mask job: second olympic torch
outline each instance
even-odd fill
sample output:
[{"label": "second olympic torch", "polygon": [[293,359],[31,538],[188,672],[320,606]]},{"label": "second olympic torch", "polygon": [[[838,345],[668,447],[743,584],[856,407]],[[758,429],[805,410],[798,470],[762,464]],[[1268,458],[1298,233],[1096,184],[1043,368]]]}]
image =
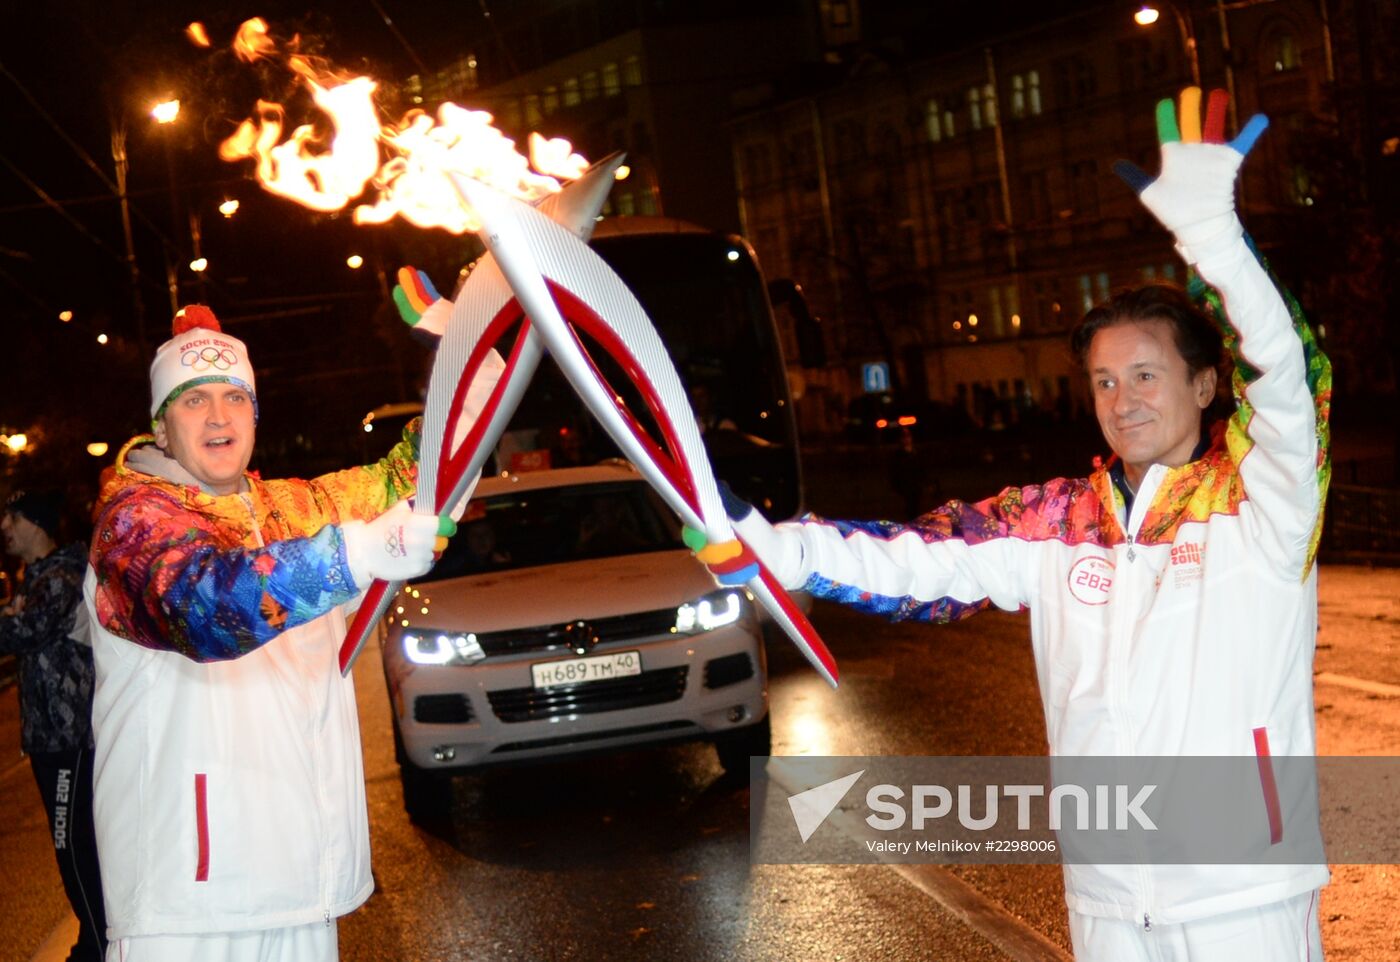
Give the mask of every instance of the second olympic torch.
[{"label": "second olympic torch", "polygon": [[[709,545],[728,546],[721,576],[728,582],[743,582],[819,673],[834,688],[839,676],[834,658],[783,587],[736,536],[726,515],[687,395],[656,330],[637,299],[610,267],[577,235],[533,207],[470,178],[448,172],[454,184],[481,221],[480,236],[561,371],[611,437],[686,525],[703,533]],[[627,409],[587,351],[578,334],[586,334],[612,356],[640,392],[662,437],[654,440]]]}]

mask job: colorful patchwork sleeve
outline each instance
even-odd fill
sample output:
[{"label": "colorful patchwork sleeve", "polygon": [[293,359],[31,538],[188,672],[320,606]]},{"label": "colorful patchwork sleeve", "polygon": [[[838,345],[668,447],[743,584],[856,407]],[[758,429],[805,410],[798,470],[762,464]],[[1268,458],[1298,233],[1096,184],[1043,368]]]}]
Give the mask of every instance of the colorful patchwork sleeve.
[{"label": "colorful patchwork sleeve", "polygon": [[1087,483],[1059,480],[1042,485],[1008,489],[975,505],[955,500],[908,523],[827,521],[811,515],[799,522],[777,526],[781,536],[801,538],[804,591],[894,620],[918,620],[941,623],[964,619],[992,605],[1014,611],[1030,603],[1029,580],[1030,553],[1034,542],[1052,539],[1065,540],[1097,536],[1099,512]]},{"label": "colorful patchwork sleeve", "polygon": [[351,468],[320,476],[309,483],[318,498],[334,505],[336,517],[340,520],[371,520],[403,498],[413,495],[417,485],[417,465],[421,426],[421,418],[416,418],[405,427],[402,438],[384,458],[374,464]]},{"label": "colorful patchwork sleeve", "polygon": [[1315,558],[1323,522],[1323,511],[1331,472],[1329,416],[1332,380],[1330,363],[1322,351],[1296,299],[1280,283],[1247,235],[1242,241],[1201,259],[1189,282],[1191,294],[1216,318],[1235,363],[1232,388],[1238,408],[1227,429],[1228,450],[1239,469],[1248,499],[1254,503],[1271,532],[1281,562],[1305,578]]},{"label": "colorful patchwork sleeve", "polygon": [[98,618],[107,630],[149,648],[171,650],[199,662],[235,659],[274,639],[284,631],[310,621],[353,597],[357,591],[345,559],[344,544],[339,526],[326,526],[312,536],[279,541],[264,548],[227,547],[204,519],[184,511],[177,502],[159,492],[134,492],[111,505],[100,518],[91,558],[97,574]]}]

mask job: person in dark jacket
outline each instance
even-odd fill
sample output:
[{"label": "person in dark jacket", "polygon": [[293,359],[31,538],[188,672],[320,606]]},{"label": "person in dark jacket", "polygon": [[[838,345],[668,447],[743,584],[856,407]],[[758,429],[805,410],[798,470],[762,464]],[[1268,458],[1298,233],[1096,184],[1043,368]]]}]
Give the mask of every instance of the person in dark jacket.
[{"label": "person in dark jacket", "polygon": [[62,498],[51,492],[19,492],[9,500],[0,519],[5,549],[25,563],[24,587],[0,614],[0,653],[17,655],[22,723],[22,742],[46,808],[56,859],[67,897],[79,923],[79,937],[68,957],[71,962],[101,962],[106,950],[106,924],[92,814],[92,781],[93,745],[91,719],[94,672],[93,654],[85,638],[86,619],[81,617],[82,583],[87,561],[87,547],[78,541],[60,548],[57,543]]}]

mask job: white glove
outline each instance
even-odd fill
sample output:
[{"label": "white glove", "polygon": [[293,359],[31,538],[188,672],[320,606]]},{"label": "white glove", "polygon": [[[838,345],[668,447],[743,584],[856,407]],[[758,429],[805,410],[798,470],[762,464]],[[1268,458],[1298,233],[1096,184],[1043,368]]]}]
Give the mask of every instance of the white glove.
[{"label": "white glove", "polygon": [[1204,250],[1242,238],[1243,230],[1235,209],[1235,184],[1239,168],[1269,121],[1262,115],[1253,116],[1234,140],[1224,142],[1224,123],[1228,100],[1223,90],[1211,92],[1204,120],[1201,115],[1201,89],[1191,86],[1181,92],[1179,113],[1170,99],[1158,102],[1157,121],[1161,150],[1161,170],[1155,179],[1125,160],[1114,165],[1115,172],[1137,191],[1144,206],[1176,237],[1178,249],[1189,263],[1196,263]]},{"label": "white glove", "polygon": [[414,514],[408,500],[402,500],[370,522],[351,521],[341,524],[346,551],[347,562],[357,587],[364,590],[375,580],[404,581],[423,575],[432,567],[436,551],[441,551],[439,528],[440,519],[433,515]]},{"label": "white glove", "polygon": [[734,530],[783,586],[790,590],[800,589],[808,578],[803,572],[804,551],[800,533],[796,530],[783,530],[775,527],[749,503],[738,497],[726,483],[720,482],[719,493]]}]

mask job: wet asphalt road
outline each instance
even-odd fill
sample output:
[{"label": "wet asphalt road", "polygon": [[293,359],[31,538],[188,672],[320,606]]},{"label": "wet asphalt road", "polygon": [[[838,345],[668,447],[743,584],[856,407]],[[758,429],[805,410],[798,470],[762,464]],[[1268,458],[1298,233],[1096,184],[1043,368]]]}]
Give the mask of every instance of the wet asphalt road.
[{"label": "wet asphalt road", "polygon": [[[492,770],[457,780],[451,819],[428,827],[411,824],[403,815],[381,681],[362,667],[357,673],[364,725],[378,895],[341,925],[344,960],[577,959],[777,960],[782,959],[1002,959],[1007,957],[888,869],[876,866],[749,866],[749,790],[742,780],[724,777],[708,745],[696,744],[632,752],[555,765]],[[927,627],[886,625],[821,605],[815,619],[843,667],[842,691],[833,694],[781,640],[770,645],[775,754],[1043,754],[1045,742],[1022,619],[998,615],[944,632],[932,658]],[[1001,881],[986,866],[975,871],[1016,896],[1014,909],[1066,944],[1058,868],[1019,868]]]},{"label": "wet asphalt road", "polygon": [[[404,816],[377,652],[367,651],[357,667],[377,888],[368,904],[340,922],[343,960],[415,960],[989,960],[1009,957],[893,870],[880,866],[750,866],[748,856],[748,786],[722,774],[709,746],[696,744],[640,751],[551,766],[494,770],[457,780],[450,820],[424,828]],[[782,639],[769,646],[775,754],[1042,754],[1044,733],[1023,617],[993,612],[953,626],[890,625],[819,604],[813,618],[842,664],[842,689],[831,693]],[[66,914],[35,788],[19,751],[14,687],[0,693],[0,916],[7,926],[0,962],[25,962]],[[1400,681],[1374,668],[1394,663],[1400,637],[1400,573],[1324,568],[1318,670]],[[1400,885],[1395,866],[1345,866],[1324,894],[1323,920],[1330,961],[1400,958],[1394,920]],[[1400,702],[1319,681],[1319,745],[1325,754],[1400,754]],[[1054,866],[978,866],[946,869],[1063,949],[1068,944],[1059,872]]]}]

